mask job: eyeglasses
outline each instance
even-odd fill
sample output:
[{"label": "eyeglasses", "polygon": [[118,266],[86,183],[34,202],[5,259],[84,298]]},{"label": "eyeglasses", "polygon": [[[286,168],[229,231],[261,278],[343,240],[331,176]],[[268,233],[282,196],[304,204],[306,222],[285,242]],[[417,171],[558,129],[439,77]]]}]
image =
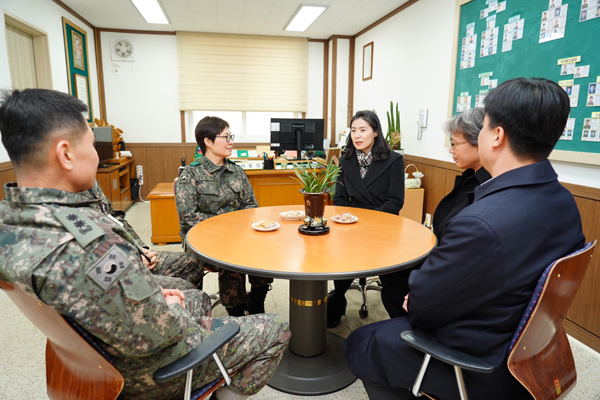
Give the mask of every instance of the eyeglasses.
[{"label": "eyeglasses", "polygon": [[464,141],[460,142],[450,142],[450,148],[454,148],[459,145],[466,143],[468,143],[468,141]]},{"label": "eyeglasses", "polygon": [[222,135],[217,135],[216,138],[224,138],[228,143],[232,143],[234,140],[235,135],[231,134],[233,135],[228,135],[220,136]]}]

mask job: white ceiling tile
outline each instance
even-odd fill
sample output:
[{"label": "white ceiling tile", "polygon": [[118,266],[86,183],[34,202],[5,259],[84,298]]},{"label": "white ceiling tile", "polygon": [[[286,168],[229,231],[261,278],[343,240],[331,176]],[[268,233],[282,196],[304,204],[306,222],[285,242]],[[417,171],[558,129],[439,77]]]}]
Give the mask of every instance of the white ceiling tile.
[{"label": "white ceiling tile", "polygon": [[[320,38],[327,38],[334,34],[353,35],[402,5],[409,0],[159,0],[163,6],[171,23],[170,25],[147,24],[130,0],[61,0],[68,6],[92,24],[98,27],[121,29],[152,30],[170,31],[179,30],[192,30],[212,32],[278,35]],[[282,30],[302,3],[328,5],[329,7],[306,32],[293,33]]]},{"label": "white ceiling tile", "polygon": [[176,19],[183,18],[181,19],[189,18],[191,14],[191,10],[189,4],[178,4],[172,3],[174,4],[164,4],[163,6],[166,13],[170,21],[175,21]]}]

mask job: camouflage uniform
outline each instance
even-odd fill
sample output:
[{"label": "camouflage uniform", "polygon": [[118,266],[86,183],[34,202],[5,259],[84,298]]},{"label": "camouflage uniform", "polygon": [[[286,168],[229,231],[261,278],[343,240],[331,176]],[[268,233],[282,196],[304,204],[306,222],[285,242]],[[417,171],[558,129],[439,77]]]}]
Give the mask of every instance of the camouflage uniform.
[{"label": "camouflage uniform", "polygon": [[[10,282],[55,308],[59,313],[71,317],[98,339],[99,343],[112,357],[116,368],[124,375],[125,385],[120,399],[161,400],[180,399],[183,394],[185,376],[158,386],[152,379],[154,371],[189,352],[220,326],[234,319],[230,317],[210,319],[210,303],[207,295],[198,290],[185,291],[187,310],[176,304],[167,305],[154,277],[141,261],[141,249],[135,245],[127,231],[90,206],[90,200],[78,194],[52,189],[19,187],[8,183],[5,187],[6,199],[0,203],[0,279]],[[235,319],[242,331],[218,352],[229,371],[241,371],[232,378],[231,390],[246,395],[253,395],[265,385],[276,369],[290,336],[287,323],[278,315],[264,314]],[[193,387],[197,388],[220,376],[214,361],[208,361],[195,370]]]},{"label": "camouflage uniform", "polygon": [[[179,177],[175,199],[180,222],[180,235],[184,241],[187,233],[193,226],[211,217],[233,211],[258,207],[252,187],[243,169],[226,158],[222,167],[217,166],[205,157],[198,160],[185,167]],[[219,287],[221,299],[224,306],[230,308],[244,304],[246,299],[245,280],[245,274],[223,270],[219,270]],[[272,278],[249,276],[249,282],[254,287],[264,286],[273,282]]]},{"label": "camouflage uniform", "polygon": [[[156,275],[158,281],[161,286],[183,290],[197,288],[201,289],[203,280],[204,271],[200,260],[192,254],[184,252],[178,252],[158,251],[156,265],[151,270],[152,274]],[[144,243],[131,226],[125,219],[125,212],[114,210],[110,201],[103,192],[97,180],[96,180],[92,189],[79,193],[85,197],[93,200],[97,199],[101,201],[89,204],[98,211],[115,218],[131,236],[133,243],[139,247],[149,249],[149,246]],[[192,285],[186,285],[184,281],[176,284],[174,280],[166,279],[162,277],[173,277],[180,278],[191,283]]]}]

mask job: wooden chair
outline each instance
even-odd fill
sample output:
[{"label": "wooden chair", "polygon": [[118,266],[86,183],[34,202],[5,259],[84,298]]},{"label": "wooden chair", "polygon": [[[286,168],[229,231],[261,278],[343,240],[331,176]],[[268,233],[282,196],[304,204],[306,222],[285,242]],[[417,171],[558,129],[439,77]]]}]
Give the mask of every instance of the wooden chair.
[{"label": "wooden chair", "polygon": [[[23,313],[47,338],[46,355],[46,376],[48,397],[52,400],[116,400],[123,388],[124,384],[123,376],[112,364],[108,355],[94,341],[93,337],[72,320],[59,314],[55,309],[11,283],[0,281],[0,286]],[[154,379],[159,383],[166,381],[187,373],[185,397],[194,395],[196,399],[204,399],[221,385],[230,383],[230,377],[215,352],[238,333],[240,328],[237,323],[227,323],[219,329],[188,354],[155,372]],[[191,376],[195,367],[203,363],[212,356],[224,376],[191,393]]]},{"label": "wooden chair", "polygon": [[[562,323],[584,278],[596,244],[596,239],[579,251],[557,260],[547,267],[538,282],[536,288],[512,340],[507,363],[510,372],[531,394],[537,400],[563,400],[575,386],[577,377],[572,351]],[[418,331],[406,331],[401,333],[401,339],[408,344],[426,353],[423,364],[412,389],[414,396],[422,396],[419,390],[430,356],[454,366],[461,399],[467,400],[467,394],[462,376],[461,368],[479,372],[489,373],[493,371],[493,365],[487,362],[446,347],[430,339]],[[435,397],[427,395],[430,399]]]}]

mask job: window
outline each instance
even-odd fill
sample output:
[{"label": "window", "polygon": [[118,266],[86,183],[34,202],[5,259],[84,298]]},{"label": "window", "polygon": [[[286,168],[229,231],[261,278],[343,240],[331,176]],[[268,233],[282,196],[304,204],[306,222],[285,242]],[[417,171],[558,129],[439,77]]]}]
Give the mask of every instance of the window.
[{"label": "window", "polygon": [[186,142],[195,143],[195,127],[200,120],[207,116],[216,116],[223,119],[229,123],[232,134],[235,135],[235,142],[239,143],[248,142],[254,143],[258,142],[263,143],[270,143],[270,118],[300,118],[302,113],[286,112],[263,112],[221,111],[192,111],[187,113]]}]

